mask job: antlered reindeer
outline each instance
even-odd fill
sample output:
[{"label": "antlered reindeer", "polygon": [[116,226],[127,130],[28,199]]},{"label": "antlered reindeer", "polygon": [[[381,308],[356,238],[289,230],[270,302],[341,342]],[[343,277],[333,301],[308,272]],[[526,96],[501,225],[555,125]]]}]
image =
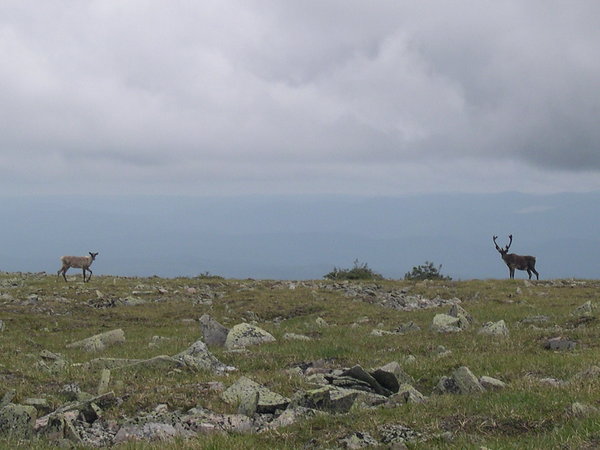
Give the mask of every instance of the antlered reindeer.
[{"label": "antlered reindeer", "polygon": [[493,241],[497,250],[508,267],[511,279],[514,279],[514,275],[515,269],[522,270],[526,270],[531,280],[533,271],[539,281],[539,275],[535,268],[536,258],[533,256],[523,256],[512,253],[508,255],[508,251],[512,243],[513,236],[509,234],[509,244],[504,248],[499,247],[496,242],[497,236],[493,236]]},{"label": "antlered reindeer", "polygon": [[57,274],[59,277],[62,272],[64,280],[67,281],[66,274],[67,270],[72,267],[75,268],[81,268],[83,271],[83,278],[84,284],[86,281],[86,271],[90,272],[89,273],[89,277],[87,279],[88,282],[91,278],[92,274],[90,267],[93,262],[98,254],[98,252],[95,253],[89,252],[89,256],[61,256],[62,267],[58,270]]}]

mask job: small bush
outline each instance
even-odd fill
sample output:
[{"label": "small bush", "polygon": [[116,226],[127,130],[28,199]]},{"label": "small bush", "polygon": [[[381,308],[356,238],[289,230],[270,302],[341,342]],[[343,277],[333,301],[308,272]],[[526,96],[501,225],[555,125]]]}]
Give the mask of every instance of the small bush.
[{"label": "small bush", "polygon": [[436,268],[433,262],[427,261],[423,264],[418,266],[414,266],[411,272],[407,272],[404,277],[405,280],[425,280],[429,279],[442,280],[451,280],[451,277],[442,275],[440,271],[442,266],[441,264]]},{"label": "small bush", "polygon": [[355,259],[353,269],[342,269],[334,267],[333,271],[325,275],[324,278],[332,280],[379,280],[383,279],[383,276],[375,272],[369,268],[367,263],[360,263],[358,259]]}]

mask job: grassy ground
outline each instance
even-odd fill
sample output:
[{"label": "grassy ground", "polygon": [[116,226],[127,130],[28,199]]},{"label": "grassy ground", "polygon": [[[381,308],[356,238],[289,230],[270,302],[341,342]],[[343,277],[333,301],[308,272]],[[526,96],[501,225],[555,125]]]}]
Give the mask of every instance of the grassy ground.
[{"label": "grassy ground", "polygon": [[[110,418],[118,421],[166,402],[170,410],[188,409],[198,405],[219,412],[235,412],[208,383],[219,380],[227,387],[243,374],[286,396],[307,387],[304,380],[285,371],[296,364],[328,357],[337,368],[359,364],[368,369],[396,360],[416,380],[415,387],[428,396],[441,377],[465,365],[477,376],[488,375],[509,383],[506,390],[466,396],[431,396],[426,403],[371,410],[354,409],[348,414],[312,418],[292,426],[254,435],[199,436],[196,440],[168,444],[130,444],[124,448],[229,448],[302,448],[311,443],[319,447],[336,447],[339,439],[354,431],[368,432],[377,437],[380,424],[403,424],[423,434],[428,440],[408,444],[410,448],[597,448],[600,444],[600,414],[577,418],[565,412],[574,401],[600,407],[600,378],[551,386],[539,381],[545,377],[567,381],[590,366],[600,365],[600,326],[596,319],[579,320],[569,313],[586,301],[598,302],[600,281],[542,281],[530,284],[519,280],[449,281],[431,282],[377,281],[381,289],[408,289],[410,294],[420,294],[430,298],[458,298],[477,323],[468,331],[449,335],[431,332],[429,326],[435,313],[447,312],[449,307],[403,312],[344,296],[341,291],[326,289],[327,281],[299,283],[291,290],[288,282],[194,278],[167,279],[151,278],[95,277],[86,285],[74,277],[67,283],[51,275],[0,274],[0,317],[6,328],[0,335],[0,396],[9,389],[16,389],[16,403],[28,397],[45,397],[54,408],[66,402],[59,389],[66,383],[77,383],[85,391],[96,392],[100,373],[83,370],[81,365],[94,357],[149,358],[160,354],[175,355],[201,337],[197,319],[206,312],[228,327],[252,319],[277,338],[277,342],[251,348],[249,353],[233,353],[213,348],[213,352],[223,363],[237,367],[239,371],[229,375],[180,371],[138,370],[114,371],[110,387],[124,404],[105,412]],[[128,342],[92,356],[80,349],[66,349],[68,343],[116,328],[123,328]],[[35,367],[42,349],[62,354],[72,363],[66,370],[53,373]],[[504,319],[511,332],[507,338],[490,337],[476,333],[484,322]],[[577,341],[575,351],[554,353],[541,347],[544,339],[561,336]],[[373,328],[393,329],[410,320],[418,324],[422,330],[401,335],[372,336]],[[518,324],[523,318],[544,314],[550,320],[535,327]],[[282,340],[286,331],[314,337],[311,342]],[[441,344],[453,353],[439,359],[433,352]],[[118,300],[127,298],[147,301],[135,306],[123,306]],[[148,346],[154,335],[169,338],[154,346]],[[315,318],[322,317],[330,326],[319,327]],[[0,439],[0,447],[19,444]],[[414,356],[413,362],[404,362],[408,355]],[[48,444],[36,441],[36,447]]]}]

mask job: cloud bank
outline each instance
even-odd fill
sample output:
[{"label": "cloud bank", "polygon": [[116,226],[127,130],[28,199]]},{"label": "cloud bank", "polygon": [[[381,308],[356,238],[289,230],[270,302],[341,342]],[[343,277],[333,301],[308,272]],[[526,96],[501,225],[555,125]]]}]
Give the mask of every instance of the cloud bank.
[{"label": "cloud bank", "polygon": [[293,192],[392,193],[428,191],[491,191],[506,190],[547,191],[600,189],[600,128],[596,124],[600,106],[600,36],[598,2],[510,1],[411,2],[315,1],[296,2],[258,1],[95,1],[83,2],[14,0],[0,4],[0,170],[4,191],[66,192],[76,181],[97,192],[118,192],[124,185],[133,190],[163,192]]}]

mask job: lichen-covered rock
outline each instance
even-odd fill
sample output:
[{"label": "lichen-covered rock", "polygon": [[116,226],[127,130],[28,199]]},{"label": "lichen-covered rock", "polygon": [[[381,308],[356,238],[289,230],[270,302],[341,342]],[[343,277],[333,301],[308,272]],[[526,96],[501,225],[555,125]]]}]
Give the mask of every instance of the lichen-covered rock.
[{"label": "lichen-covered rock", "polygon": [[242,324],[235,325],[229,332],[226,339],[225,346],[228,349],[237,349],[244,348],[248,346],[270,342],[274,342],[276,339],[268,332],[256,326],[246,323],[240,323]]},{"label": "lichen-covered rock", "polygon": [[221,347],[225,346],[227,336],[230,330],[221,324],[209,315],[205,314],[199,318],[201,333],[202,331],[204,342],[209,346],[216,346]]},{"label": "lichen-covered rock", "polygon": [[459,332],[462,331],[461,324],[461,319],[456,317],[451,316],[446,314],[436,314],[433,319],[431,326],[431,329],[436,332],[443,333]]},{"label": "lichen-covered rock", "polygon": [[204,341],[198,340],[187,349],[174,356],[173,359],[179,361],[184,365],[194,370],[208,370],[216,372],[226,372],[235,370],[235,368],[224,364],[217,359],[208,349]]},{"label": "lichen-covered rock", "polygon": [[68,348],[82,348],[86,351],[91,352],[95,352],[102,351],[111,346],[124,343],[126,341],[124,333],[122,329],[115,329],[104,333],[98,334],[82,340],[71,343],[66,346]]},{"label": "lichen-covered rock", "polygon": [[27,439],[32,437],[34,424],[37,417],[37,412],[34,406],[19,405],[11,403],[0,409],[0,436],[10,436],[19,439]]},{"label": "lichen-covered rock", "polygon": [[221,394],[224,401],[230,404],[235,404],[239,405],[243,402],[248,402],[248,397],[252,397],[258,394],[258,399],[256,408],[256,412],[261,413],[273,413],[278,409],[282,410],[286,408],[290,402],[289,399],[269,390],[269,389],[244,376],[242,376],[232,385]]},{"label": "lichen-covered rock", "polygon": [[496,322],[489,322],[485,323],[479,331],[479,334],[483,334],[497,336],[509,336],[509,331],[504,320],[501,320]]}]

